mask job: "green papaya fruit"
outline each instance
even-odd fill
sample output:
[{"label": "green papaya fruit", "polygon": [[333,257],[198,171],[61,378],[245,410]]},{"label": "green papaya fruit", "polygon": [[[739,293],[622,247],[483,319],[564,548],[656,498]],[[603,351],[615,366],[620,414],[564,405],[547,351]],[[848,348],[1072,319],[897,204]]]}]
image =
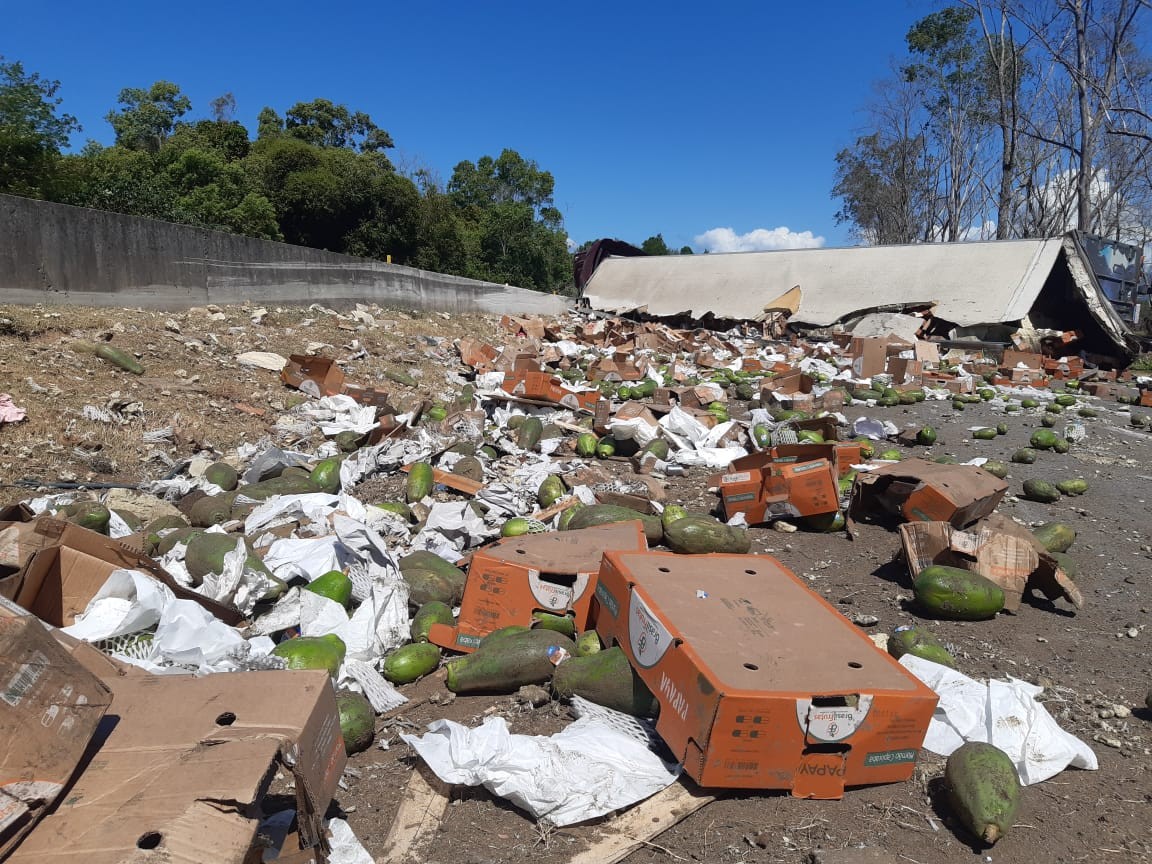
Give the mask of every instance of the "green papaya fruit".
[{"label": "green papaya fruit", "polygon": [[1003,589],[979,574],[958,568],[940,565],[933,565],[923,569],[916,578],[913,585],[916,602],[927,612],[935,617],[963,620],[981,620],[994,617],[1003,607],[1005,601]]},{"label": "green papaya fruit", "polygon": [[892,657],[898,659],[906,653],[956,669],[956,661],[945,645],[930,632],[920,627],[903,625],[896,628],[888,639],[887,650]]},{"label": "green papaya fruit", "polygon": [[373,743],[375,731],[375,713],[368,699],[361,694],[350,690],[340,689],[336,693],[340,727],[345,746],[346,756],[364,751]]},{"label": "green papaya fruit", "polygon": [[454,623],[452,608],[445,603],[438,601],[431,601],[420,606],[410,625],[410,634],[412,642],[427,642],[430,629],[433,624],[442,624],[450,626]]},{"label": "green papaya fruit", "polygon": [[385,658],[382,669],[383,676],[393,684],[409,684],[436,670],[439,664],[441,655],[439,647],[427,642],[414,642],[397,649]]},{"label": "green papaya fruit", "polygon": [[279,643],[272,651],[272,655],[286,659],[288,669],[326,669],[332,678],[336,678],[346,654],[346,647],[342,639],[333,634],[316,637],[298,637]]},{"label": "green papaya fruit", "polygon": [[632,667],[622,649],[615,646],[587,656],[573,656],[558,665],[552,678],[552,689],[557,697],[566,699],[579,696],[611,709],[636,716],[652,717],[658,713],[660,703]]},{"label": "green papaya fruit", "polygon": [[1067,551],[1073,544],[1076,538],[1076,530],[1069,525],[1061,523],[1043,523],[1032,531],[1033,535],[1049,553],[1062,553]]},{"label": "green papaya fruit", "polygon": [[708,517],[694,516],[685,516],[671,522],[664,530],[664,543],[670,550],[682,554],[697,554],[718,553],[747,554],[750,550],[750,537],[746,529],[726,525]]},{"label": "green papaya fruit", "polygon": [[1060,491],[1050,483],[1037,479],[1029,479],[1024,481],[1022,498],[1042,503],[1054,503],[1060,499]]},{"label": "green papaya fruit", "polygon": [[432,466],[426,462],[417,462],[410,467],[406,484],[405,498],[409,504],[423,500],[432,490],[434,479]]},{"label": "green papaya fruit", "polygon": [[990,845],[995,843],[1009,831],[1014,824],[1020,802],[1021,786],[1016,768],[1007,754],[990,744],[982,742],[966,742],[948,757],[945,770],[945,781],[951,806],[962,824],[971,834]]},{"label": "green papaya fruit", "polygon": [[654,516],[614,505],[587,505],[578,509],[568,521],[566,530],[578,530],[598,525],[625,521],[640,520],[647,540],[651,544],[659,543],[663,537],[663,528],[659,517]]},{"label": "green papaya fruit", "polygon": [[534,450],[538,445],[543,433],[543,425],[540,419],[533,416],[525,418],[517,432],[517,443],[519,447],[525,450]]},{"label": "green papaya fruit", "polygon": [[559,652],[564,651],[572,658],[576,649],[573,640],[557,632],[545,629],[530,629],[525,632],[512,633],[491,641],[491,633],[474,653],[448,662],[446,684],[449,690],[456,693],[489,692],[502,693],[514,692],[522,686],[543,683],[549,680],[562,656]]},{"label": "green papaya fruit", "polygon": [[217,462],[208,466],[204,473],[204,478],[209,482],[219,487],[226,492],[236,490],[239,480],[238,473],[234,467],[224,462]]},{"label": "green papaya fruit", "polygon": [[338,570],[333,570],[322,575],[304,586],[304,590],[323,596],[345,607],[351,602],[353,586],[351,579],[344,573]]}]

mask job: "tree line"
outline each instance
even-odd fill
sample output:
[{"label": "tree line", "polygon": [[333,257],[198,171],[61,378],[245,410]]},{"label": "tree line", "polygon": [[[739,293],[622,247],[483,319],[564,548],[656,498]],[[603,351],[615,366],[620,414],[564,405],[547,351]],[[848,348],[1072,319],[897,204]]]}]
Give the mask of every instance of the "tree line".
[{"label": "tree line", "polygon": [[78,152],[67,152],[71,137],[82,129],[74,117],[60,110],[59,83],[26,70],[21,63],[0,57],[0,192],[159,219],[373,258],[435,271],[551,292],[567,291],[573,280],[562,216],[553,201],[554,177],[513,150],[458,163],[446,185],[425,168],[401,173],[385,154],[395,146],[391,136],[366,114],[323,98],[294,104],[282,113],[267,107],[259,113],[255,135],[232,117],[237,104],[230,93],[211,101],[207,116],[193,118],[191,102],[176,84],[162,80],[146,88],[125,88],[106,118],[116,136],[111,147],[90,141]]},{"label": "tree line", "polygon": [[876,95],[865,108],[866,123],[853,144],[837,153],[834,195],[842,201],[837,222],[849,224],[858,239],[877,244],[1052,236],[1074,228],[1144,245],[1152,237],[1152,39],[1146,29],[1152,14],[1150,0],[960,0],[917,21],[906,34],[907,54],[875,89]]}]

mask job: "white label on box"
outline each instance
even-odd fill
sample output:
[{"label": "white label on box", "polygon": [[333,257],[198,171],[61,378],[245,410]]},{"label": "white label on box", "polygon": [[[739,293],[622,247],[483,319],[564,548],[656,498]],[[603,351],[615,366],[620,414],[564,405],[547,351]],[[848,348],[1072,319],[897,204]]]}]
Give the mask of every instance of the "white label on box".
[{"label": "white label on box", "polygon": [[736,472],[723,475],[721,479],[721,485],[730,484],[743,482],[747,482],[751,480],[751,472]]},{"label": "white label on box", "polygon": [[797,699],[796,709],[798,721],[801,728],[809,738],[824,742],[835,742],[843,740],[854,734],[870,710],[873,699],[871,694],[859,694],[856,705],[813,705],[811,699]]},{"label": "white label on box", "polygon": [[629,640],[633,656],[638,664],[646,669],[656,665],[662,658],[672,641],[671,635],[656,615],[655,616],[633,589],[630,595],[629,618],[628,622]]},{"label": "white label on box", "polygon": [[556,610],[567,610],[575,600],[583,596],[590,580],[590,573],[578,573],[571,586],[557,583],[541,577],[540,572],[536,570],[529,570],[528,577],[528,583],[535,599],[547,609]]}]

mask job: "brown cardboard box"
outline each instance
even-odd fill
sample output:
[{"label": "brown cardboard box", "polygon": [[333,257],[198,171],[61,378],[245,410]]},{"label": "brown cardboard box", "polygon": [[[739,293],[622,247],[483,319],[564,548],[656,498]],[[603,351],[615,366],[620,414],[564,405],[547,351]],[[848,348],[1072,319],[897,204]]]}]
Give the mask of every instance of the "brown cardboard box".
[{"label": "brown cardboard box", "polygon": [[573,614],[577,631],[585,630],[601,560],[606,550],[643,551],[647,546],[641,522],[632,521],[597,526],[579,530],[507,538],[475,552],[468,569],[468,578],[455,627],[436,623],[430,630],[428,641],[452,650],[469,653],[475,650],[482,638],[495,630],[512,625],[531,626],[533,612],[541,611],[556,615]]},{"label": "brown cardboard box", "polygon": [[1040,353],[1026,352],[1008,349],[1003,352],[1002,360],[1000,365],[1002,369],[1012,369],[1017,367],[1021,364],[1026,367],[1034,370],[1039,371],[1043,368],[1043,357]]},{"label": "brown cardboard box", "polygon": [[305,844],[323,846],[322,818],[337,785],[346,760],[334,692],[325,670],[226,673],[208,676],[133,676],[106,681],[114,695],[108,718],[88,749],[90,760],[55,811],[42,820],[8,859],[14,864],[53,861],[93,864],[122,864],[127,861],[161,860],[175,864],[241,864],[252,847],[261,815],[261,804],[278,769],[295,780],[298,824]]},{"label": "brown cardboard box", "polygon": [[348,395],[360,404],[386,408],[388,404],[388,392],[378,389],[345,384],[345,373],[332,359],[308,355],[291,355],[288,363],[281,371],[281,381],[286,384],[314,396]]},{"label": "brown cardboard box", "polygon": [[889,343],[887,339],[871,337],[853,337],[847,352],[852,361],[853,374],[858,378],[870,378],[885,371]]},{"label": "brown cardboard box", "polygon": [[772,557],[757,555],[695,555],[608,552],[601,567],[592,622],[606,644],[620,646],[639,675],[661,702],[656,729],[692,778],[705,787],[788,789],[797,797],[840,798],[846,786],[896,782],[909,778],[937,701],[936,695]]},{"label": "brown cardboard box", "polygon": [[854,518],[884,512],[900,516],[907,521],[948,522],[957,528],[962,528],[993,512],[1008,489],[1008,483],[974,466],[940,464],[917,459],[911,459],[858,475],[852,493],[850,513]]},{"label": "brown cardboard box", "polygon": [[107,686],[70,656],[38,619],[0,598],[0,758],[0,859],[4,858],[50,809],[76,770],[113,697]]},{"label": "brown cardboard box", "polygon": [[774,378],[764,379],[761,389],[769,393],[774,393],[783,396],[793,396],[797,394],[810,394],[814,386],[814,378],[798,370],[790,370]]},{"label": "brown cardboard box", "polygon": [[[236,625],[245,619],[236,608],[216,602],[181,585],[152,559],[112,539],[70,523],[45,518],[17,527],[21,532],[20,541],[28,553],[21,569],[0,579],[0,596],[6,597],[56,627],[70,626],[115,569],[132,569],[146,573],[167,585],[179,599],[192,599],[225,623]],[[9,535],[13,527],[9,525],[2,535]]]},{"label": "brown cardboard box", "polygon": [[887,372],[892,375],[894,387],[916,385],[921,385],[923,381],[924,361],[900,358],[890,358],[887,363]]}]

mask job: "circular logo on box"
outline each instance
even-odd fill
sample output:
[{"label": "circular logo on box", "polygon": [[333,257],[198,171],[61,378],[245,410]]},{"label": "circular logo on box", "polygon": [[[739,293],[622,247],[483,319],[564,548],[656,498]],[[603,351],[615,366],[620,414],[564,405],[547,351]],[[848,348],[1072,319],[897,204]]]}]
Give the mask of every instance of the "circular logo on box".
[{"label": "circular logo on box", "polygon": [[647,606],[634,590],[630,593],[630,601],[628,622],[629,640],[633,656],[638,664],[645,668],[650,668],[660,661],[672,641],[671,635],[658,618]]}]

